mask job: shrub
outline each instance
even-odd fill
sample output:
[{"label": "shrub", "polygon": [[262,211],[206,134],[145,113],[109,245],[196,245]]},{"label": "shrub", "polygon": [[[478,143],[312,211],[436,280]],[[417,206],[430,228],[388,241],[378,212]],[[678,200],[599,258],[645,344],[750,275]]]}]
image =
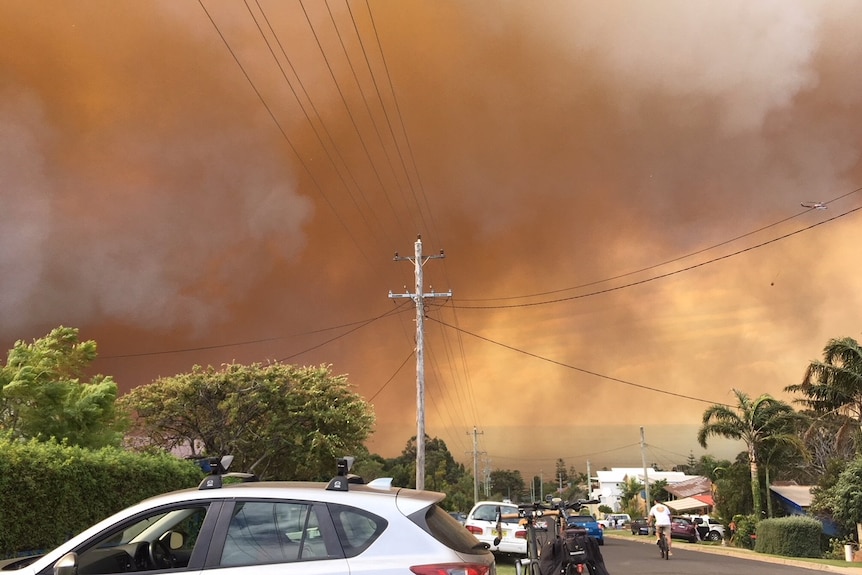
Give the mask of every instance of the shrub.
[{"label": "shrub", "polygon": [[748,549],[754,549],[756,539],[757,517],[753,515],[744,516],[738,515],[733,517],[737,525],[737,530],[734,541],[735,546]]},{"label": "shrub", "polygon": [[766,553],[790,557],[821,557],[820,536],[822,529],[822,524],[814,518],[803,516],[793,516],[760,521],[757,526],[757,536],[754,550],[760,553]]},{"label": "shrub", "polygon": [[138,454],[115,448],[92,450],[53,443],[0,440],[0,507],[5,518],[15,517],[14,521],[0,521],[0,556],[7,557],[25,551],[35,551],[51,549],[80,531],[122,509],[156,494],[196,485],[201,479],[201,469],[193,463],[180,460],[168,454]]}]

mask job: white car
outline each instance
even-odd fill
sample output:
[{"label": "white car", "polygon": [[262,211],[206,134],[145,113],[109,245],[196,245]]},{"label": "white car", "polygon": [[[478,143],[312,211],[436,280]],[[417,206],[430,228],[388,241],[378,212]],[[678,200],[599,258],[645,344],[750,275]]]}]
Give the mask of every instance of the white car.
[{"label": "white car", "polygon": [[[481,542],[488,544],[491,551],[498,553],[527,556],[527,533],[525,528],[517,517],[518,507],[512,503],[489,501],[481,501],[476,503],[468,514],[464,524],[467,530],[471,533]],[[500,520],[500,533],[498,533],[497,515],[507,515],[511,517]]]},{"label": "white car", "polygon": [[86,575],[136,572],[247,575],[496,575],[495,556],[437,504],[446,496],[441,493],[392,487],[389,480],[376,480],[366,485],[359,483],[339,464],[339,473],[330,483],[250,482],[227,484],[218,473],[205,479],[199,489],[178,491],[151,498],[111,516],[40,557],[7,561],[2,570],[31,575]]}]

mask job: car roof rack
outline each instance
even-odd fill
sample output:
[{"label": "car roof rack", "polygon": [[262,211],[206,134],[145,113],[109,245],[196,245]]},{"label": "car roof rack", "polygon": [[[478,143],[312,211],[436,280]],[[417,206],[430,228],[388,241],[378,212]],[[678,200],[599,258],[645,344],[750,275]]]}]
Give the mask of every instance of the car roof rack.
[{"label": "car roof rack", "polygon": [[227,471],[235,456],[230,455],[226,455],[220,458],[209,458],[204,461],[209,465],[210,473],[199,485],[199,490],[212,489],[217,489],[222,487],[223,483],[223,478],[238,478],[242,482],[253,482],[258,481],[257,476],[251,473],[231,472]]},{"label": "car roof rack", "polygon": [[348,484],[365,484],[364,480],[359,476],[354,474],[350,474],[349,471],[352,468],[355,458],[351,456],[345,456],[336,460],[337,474],[327,485],[326,490],[344,491],[348,491]]}]

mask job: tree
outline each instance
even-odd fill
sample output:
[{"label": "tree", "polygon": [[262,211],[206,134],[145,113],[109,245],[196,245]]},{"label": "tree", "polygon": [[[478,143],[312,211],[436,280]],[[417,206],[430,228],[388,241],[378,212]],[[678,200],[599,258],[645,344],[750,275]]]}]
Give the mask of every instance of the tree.
[{"label": "tree", "polygon": [[640,497],[644,490],[644,484],[634,476],[626,477],[624,482],[621,487],[620,500],[621,506],[621,510],[626,512],[633,516],[638,515],[646,515],[648,510],[641,509]]},{"label": "tree", "polygon": [[702,424],[697,436],[699,444],[703,447],[707,447],[707,437],[717,436],[744,441],[746,447],[750,472],[751,489],[755,514],[759,517],[761,510],[761,500],[759,470],[759,457],[766,441],[777,441],[776,435],[785,435],[785,430],[792,428],[790,421],[798,421],[800,416],[788,404],[764,394],[753,400],[744,392],[734,389],[738,403],[736,408],[721,404],[716,404],[706,409],[703,415]]},{"label": "tree", "polygon": [[686,471],[687,474],[708,477],[711,481],[715,481],[720,471],[730,466],[731,462],[727,460],[720,460],[709,454],[704,454],[692,464],[689,464]]},{"label": "tree", "polygon": [[736,461],[723,466],[716,471],[716,476],[714,480],[714,495],[716,515],[727,520],[737,515],[750,516],[753,508],[751,485],[750,467],[746,453],[742,452],[738,456]]},{"label": "tree", "polygon": [[88,448],[96,448],[121,445],[125,423],[115,407],[118,392],[116,384],[110,376],[96,375],[87,380],[84,373],[97,356],[97,344],[93,341],[80,342],[78,329],[59,326],[45,336],[28,344],[19,340],[9,352],[6,365],[0,368],[0,430],[4,430],[14,438],[64,441],[68,444]]},{"label": "tree", "polygon": [[840,428],[835,438],[839,441],[852,430],[859,432],[862,427],[862,351],[857,341],[848,337],[829,340],[823,351],[823,361],[811,361],[806,370],[801,383],[787,386],[784,391],[801,393],[804,397],[795,401],[807,406],[817,414],[826,415],[835,413],[846,416],[846,424]]},{"label": "tree", "polygon": [[[436,437],[430,438],[426,435],[425,469],[426,473],[426,490],[445,492],[451,496],[450,490],[461,482],[462,478],[467,475],[464,465],[455,461],[444,441]],[[400,456],[386,461],[385,473],[392,472],[393,484],[405,487],[415,488],[416,442],[416,436],[412,436],[408,441]],[[472,502],[473,495],[472,480],[469,489],[469,497]]]},{"label": "tree", "polygon": [[497,494],[502,498],[510,500],[514,502],[520,502],[525,490],[525,483],[518,470],[502,470],[498,469],[491,472],[490,477],[491,486],[493,493]]},{"label": "tree", "polygon": [[364,451],[364,442],[371,432],[374,419],[370,406],[350,388],[345,376],[332,375],[328,366],[300,367],[277,363],[244,365],[232,363],[220,368],[194,366],[192,372],[159,379],[150,384],[138,387],[119,400],[121,404],[136,415],[134,430],[140,443],[168,450],[183,446],[191,455],[219,456],[229,454],[235,457],[233,468],[277,479],[326,480],[335,473],[335,458]]},{"label": "tree", "polygon": [[847,464],[839,474],[835,483],[826,488],[815,491],[811,507],[813,512],[828,512],[836,522],[849,532],[856,528],[857,536],[862,536],[862,485],[862,458],[857,458]]}]

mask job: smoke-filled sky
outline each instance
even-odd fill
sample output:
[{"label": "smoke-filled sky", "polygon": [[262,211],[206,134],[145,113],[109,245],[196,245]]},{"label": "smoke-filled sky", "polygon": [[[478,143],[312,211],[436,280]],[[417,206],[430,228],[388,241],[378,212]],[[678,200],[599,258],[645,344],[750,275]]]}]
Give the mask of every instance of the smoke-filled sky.
[{"label": "smoke-filled sky", "polygon": [[389,298],[416,291],[412,259],[418,234],[424,255],[446,255],[425,261],[423,293],[454,293],[425,300],[426,427],[469,467],[474,435],[484,466],[550,474],[558,457],[577,468],[641,465],[641,456],[666,468],[707,452],[731,459],[743,446],[716,441],[703,451],[694,439],[703,411],[714,402],[734,404],[731,388],[792,400],[782,388],[797,382],[831,337],[860,337],[862,208],[862,34],[862,5],[855,1],[693,1],[275,0],[52,1],[4,0],[0,10],[0,345],[39,338],[58,325],[74,326],[99,344],[98,372],[114,376],[123,390],[200,366],[280,360],[303,365],[329,364],[373,404],[378,424],[369,448],[385,456],[396,456],[416,430],[415,306],[410,298]]}]

